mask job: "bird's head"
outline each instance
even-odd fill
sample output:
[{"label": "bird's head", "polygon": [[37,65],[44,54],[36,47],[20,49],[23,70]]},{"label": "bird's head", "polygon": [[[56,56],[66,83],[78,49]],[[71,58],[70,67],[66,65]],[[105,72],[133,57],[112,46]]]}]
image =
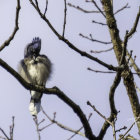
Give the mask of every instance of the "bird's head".
[{"label": "bird's head", "polygon": [[38,37],[34,37],[36,38],[33,38],[32,42],[28,44],[26,48],[25,47],[24,57],[31,57],[29,56],[33,57],[37,57],[39,55],[41,48],[41,39]]}]

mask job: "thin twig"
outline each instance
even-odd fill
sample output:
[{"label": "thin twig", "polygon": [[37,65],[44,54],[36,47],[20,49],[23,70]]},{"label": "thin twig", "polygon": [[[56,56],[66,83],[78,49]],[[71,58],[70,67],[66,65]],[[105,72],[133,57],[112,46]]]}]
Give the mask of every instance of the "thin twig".
[{"label": "thin twig", "polygon": [[92,20],[92,23],[98,24],[103,26],[107,26],[107,24],[100,22],[94,21],[96,20]]},{"label": "thin twig", "polygon": [[93,0],[91,0],[92,2],[95,6],[105,18],[106,18],[105,14],[103,12],[99,7],[95,1]]},{"label": "thin twig", "polygon": [[124,42],[122,44],[122,53],[120,61],[120,65],[124,64],[125,60],[126,52],[127,48],[128,36],[128,32],[127,30],[124,38]]},{"label": "thin twig", "polygon": [[115,131],[116,133],[122,131],[120,130],[124,130],[128,128],[125,126]]},{"label": "thin twig", "polygon": [[47,128],[53,124],[55,124],[53,122],[37,130],[40,131],[41,131]]},{"label": "thin twig", "polygon": [[63,28],[63,32],[62,36],[64,37],[65,32],[66,22],[67,11],[67,7],[66,0],[64,0],[64,19]]},{"label": "thin twig", "polygon": [[128,2],[126,5],[119,9],[114,13],[114,15],[118,14],[118,13],[127,8],[130,8],[130,6],[128,6]]},{"label": "thin twig", "polygon": [[[41,106],[41,109],[44,115],[53,123],[54,123],[61,128],[68,131],[72,132],[76,134],[78,134],[84,137],[85,137],[85,134],[82,133],[76,130],[74,130],[62,124],[55,120],[55,116],[52,120],[44,110]],[[55,113],[54,112],[55,115],[54,116],[57,114]]]},{"label": "thin twig", "polygon": [[119,72],[118,71],[113,82],[112,86],[110,87],[109,98],[110,107],[111,111],[110,116],[107,120],[110,120],[108,121],[112,123],[111,124],[106,121],[104,123],[100,132],[98,136],[98,139],[103,139],[103,138],[106,133],[106,132],[110,125],[111,125],[113,129],[113,134],[115,139],[116,138],[115,127],[115,121],[114,121],[116,117],[118,112],[117,111],[115,105],[114,98],[116,89],[120,83],[121,79],[121,73]]},{"label": "thin twig", "polygon": [[136,17],[134,24],[127,36],[128,36],[128,38],[132,36],[136,31],[136,27],[137,28],[140,17],[140,7],[139,5],[139,10]]},{"label": "thin twig", "polygon": [[92,50],[89,52],[94,53],[101,53],[108,52],[114,49],[113,48],[112,46],[111,48],[104,50],[96,51]]},{"label": "thin twig", "polygon": [[136,122],[140,121],[140,116],[138,117],[137,118],[130,127],[125,133],[122,137],[121,135],[121,138],[119,140],[123,139],[133,127],[134,126]]},{"label": "thin twig", "polygon": [[7,140],[11,140],[10,139],[1,127],[0,130],[6,138]]},{"label": "thin twig", "polygon": [[12,34],[10,36],[0,47],[0,51],[2,51],[5,47],[9,45],[12,40],[13,40],[15,35],[19,28],[18,24],[19,16],[19,12],[21,8],[20,5],[20,0],[17,0],[16,14],[15,21],[15,25],[14,30]]},{"label": "thin twig", "polygon": [[37,7],[32,0],[29,0],[32,5],[41,17],[48,25],[53,32],[58,38],[59,39],[66,43],[68,46],[68,47],[72,49],[78,53],[82,56],[89,58],[91,60],[95,61],[104,66],[108,68],[109,69],[111,69],[117,71],[123,68],[121,67],[117,67],[117,68],[111,65],[109,65],[95,57],[92,56],[86,52],[79,49],[67,39],[59,34],[56,30],[52,25],[48,19],[40,12],[41,11],[37,9]]},{"label": "thin twig", "polygon": [[13,140],[14,126],[15,126],[14,121],[15,117],[13,115],[12,120],[12,125],[10,127],[10,140]]},{"label": "thin twig", "polygon": [[[69,138],[66,140],[71,140],[73,137],[77,135],[76,133],[74,134]],[[92,115],[92,113],[90,113],[88,118],[88,122],[89,121]],[[76,131],[79,132],[83,129],[83,126],[81,127]]]},{"label": "thin twig", "polygon": [[42,140],[41,139],[39,128],[39,124],[38,121],[37,116],[34,116],[33,119],[35,123],[36,127],[36,129],[38,136],[38,140]]},{"label": "thin twig", "polygon": [[46,5],[44,13],[44,17],[45,16],[48,8],[48,0],[46,0]]},{"label": "thin twig", "polygon": [[111,122],[103,115],[96,109],[94,105],[90,105],[92,104],[88,101],[87,100],[87,105],[88,105],[92,108],[93,108],[94,111],[106,121],[111,125],[112,125],[112,122]]},{"label": "thin twig", "polygon": [[90,37],[86,36],[81,33],[79,35],[82,37],[87,39],[93,42],[97,42],[103,44],[107,44],[105,45],[110,44],[113,42],[106,42],[94,39],[92,36],[92,34],[89,34]]},{"label": "thin twig", "polygon": [[105,71],[95,70],[88,67],[87,70],[92,71],[98,73],[105,73],[103,74],[107,73],[105,74],[113,73],[113,74],[117,72],[111,71]]},{"label": "thin twig", "polygon": [[100,13],[100,11],[93,11],[95,10],[89,11],[84,9],[79,6],[76,6],[70,3],[68,3],[68,6],[72,7],[76,9],[85,13]]},{"label": "thin twig", "polygon": [[128,58],[129,56],[131,63],[134,65],[132,65],[138,76],[140,77],[140,69],[137,65],[134,60],[131,56],[131,55],[128,51],[127,49],[127,53],[126,51]]}]

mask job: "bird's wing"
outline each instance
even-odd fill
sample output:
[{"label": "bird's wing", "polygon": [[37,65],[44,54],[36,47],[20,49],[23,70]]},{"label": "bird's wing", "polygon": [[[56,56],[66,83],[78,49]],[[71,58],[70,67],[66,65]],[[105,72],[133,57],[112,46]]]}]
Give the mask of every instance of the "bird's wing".
[{"label": "bird's wing", "polygon": [[52,64],[48,57],[44,55],[39,55],[38,58],[38,62],[43,64],[45,66],[46,70],[46,78],[49,79],[52,71]]},{"label": "bird's wing", "polygon": [[24,79],[28,82],[30,83],[31,81],[31,79],[28,73],[26,64],[24,63],[24,59],[22,59],[19,64],[18,69],[19,74],[21,75],[23,79]]}]

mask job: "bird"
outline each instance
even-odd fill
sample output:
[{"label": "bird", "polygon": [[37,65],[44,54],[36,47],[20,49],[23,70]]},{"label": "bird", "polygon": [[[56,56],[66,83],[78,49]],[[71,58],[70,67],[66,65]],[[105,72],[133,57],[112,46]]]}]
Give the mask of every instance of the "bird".
[{"label": "bird", "polygon": [[[18,70],[21,77],[29,83],[33,84],[34,85],[44,86],[45,87],[47,81],[50,77],[52,70],[52,64],[50,60],[46,55],[42,55],[40,54],[41,46],[41,39],[38,37],[34,37],[31,43],[27,44],[24,51],[24,59],[23,59],[20,61]],[[29,105],[29,110],[32,116],[37,116],[41,109],[41,100],[43,93],[38,92],[33,90],[31,90],[30,93],[31,97]]]}]

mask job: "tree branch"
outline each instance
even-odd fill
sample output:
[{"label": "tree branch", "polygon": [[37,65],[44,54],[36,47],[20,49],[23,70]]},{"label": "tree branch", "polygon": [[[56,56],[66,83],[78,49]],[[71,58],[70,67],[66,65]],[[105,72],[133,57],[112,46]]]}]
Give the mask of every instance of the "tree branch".
[{"label": "tree branch", "polygon": [[128,2],[126,5],[119,9],[114,13],[114,15],[118,14],[118,13],[127,8],[130,8],[130,6],[128,6]]},{"label": "tree branch", "polygon": [[93,135],[92,130],[85,115],[79,106],[75,103],[68,97],[59,89],[57,87],[51,88],[47,88],[40,86],[36,85],[32,85],[32,84],[26,82],[17,72],[1,59],[0,60],[0,65],[12,75],[28,90],[32,90],[43,93],[49,95],[55,95],[63,101],[70,107],[73,109],[73,110],[77,115],[81,121],[81,122],[83,125],[85,132],[86,137],[90,139],[91,140],[96,140],[96,137]]},{"label": "tree branch", "polygon": [[121,140],[125,137],[135,124],[137,122],[140,120],[140,118],[139,116],[136,120],[125,133],[123,136],[120,136],[122,137],[118,140]]},{"label": "tree branch", "polygon": [[[107,0],[102,0],[102,2],[106,16],[107,23],[113,45],[115,54],[118,62],[119,64],[122,56],[122,42],[120,38],[119,31],[117,26],[115,16],[114,18],[113,10],[111,4],[111,2]],[[135,88],[134,82],[134,78],[132,73],[127,64],[125,67],[125,70],[123,71],[121,76],[123,77],[124,84],[128,94],[132,109],[135,119],[137,118],[140,113],[140,106],[139,101]],[[137,26],[139,18],[139,14],[140,12],[138,12],[135,23],[133,27],[130,32],[129,32],[127,36],[129,37],[130,36],[133,34]],[[140,124],[138,121],[137,124],[139,132],[140,134]],[[124,62],[125,64],[127,63],[125,62]]]},{"label": "tree branch", "polygon": [[6,138],[7,140],[11,140],[10,139],[1,127],[0,130]]},{"label": "tree branch", "polygon": [[70,3],[68,3],[68,6],[72,7],[76,9],[85,13],[100,13],[100,11],[96,11],[92,10],[94,11],[89,11],[82,8],[78,6],[76,6]]},{"label": "tree branch", "polygon": [[86,36],[81,33],[79,35],[82,37],[87,39],[93,42],[97,42],[103,44],[107,44],[105,45],[110,44],[113,42],[107,42],[98,40],[93,38],[92,35],[93,34],[89,34],[90,37]]},{"label": "tree branch", "polygon": [[8,46],[13,39],[15,35],[19,28],[18,24],[19,16],[20,8],[21,10],[20,4],[20,0],[17,0],[16,14],[15,23],[14,31],[13,32],[8,39],[8,40],[5,41],[0,47],[0,51],[1,51],[7,46]]},{"label": "tree branch", "polygon": [[67,7],[66,0],[64,0],[64,8],[65,6],[64,11],[64,19],[63,28],[63,32],[62,36],[64,37],[65,32],[66,22],[67,11]]},{"label": "tree branch", "polygon": [[108,52],[114,49],[113,48],[112,46],[111,48],[104,50],[95,51],[93,50],[89,51],[92,53],[101,53]]},{"label": "tree branch", "polygon": [[104,62],[95,57],[94,57],[87,53],[83,51],[82,51],[79,49],[67,39],[59,34],[55,29],[50,22],[44,15],[45,14],[42,14],[38,8],[39,7],[35,5],[32,0],[29,0],[32,5],[36,10],[42,19],[47,23],[50,28],[58,38],[67,44],[68,46],[69,47],[78,53],[82,56],[83,56],[90,59],[91,60],[95,61],[105,67],[109,69],[110,70],[118,71],[119,70],[124,68],[121,67],[115,67]]},{"label": "tree branch", "polygon": [[92,23],[98,24],[103,26],[107,26],[107,24],[100,22],[94,21],[96,20],[92,20]]},{"label": "tree branch", "polygon": [[106,18],[105,14],[103,12],[99,7],[95,1],[96,0],[91,0],[92,2],[95,6],[105,18]]},{"label": "tree branch", "polygon": [[[71,129],[71,128],[64,125],[55,120],[55,116],[53,119],[50,118],[44,110],[42,107],[42,111],[43,113],[50,121],[51,122],[54,124],[55,124],[61,128],[65,130],[69,131],[75,134],[81,135],[81,136],[85,137],[85,134],[84,134],[79,131]],[[56,114],[55,113],[55,115],[56,115]]]},{"label": "tree branch", "polygon": [[99,139],[103,139],[103,138],[106,133],[106,132],[110,125],[111,124],[107,122],[110,121],[108,122],[114,122],[115,117],[116,119],[117,111],[115,106],[114,99],[115,91],[119,84],[121,80],[121,75],[119,71],[116,75],[116,76],[112,85],[110,89],[109,96],[110,109],[111,109],[110,117],[107,119],[108,121],[105,121],[100,132],[98,136]]}]

